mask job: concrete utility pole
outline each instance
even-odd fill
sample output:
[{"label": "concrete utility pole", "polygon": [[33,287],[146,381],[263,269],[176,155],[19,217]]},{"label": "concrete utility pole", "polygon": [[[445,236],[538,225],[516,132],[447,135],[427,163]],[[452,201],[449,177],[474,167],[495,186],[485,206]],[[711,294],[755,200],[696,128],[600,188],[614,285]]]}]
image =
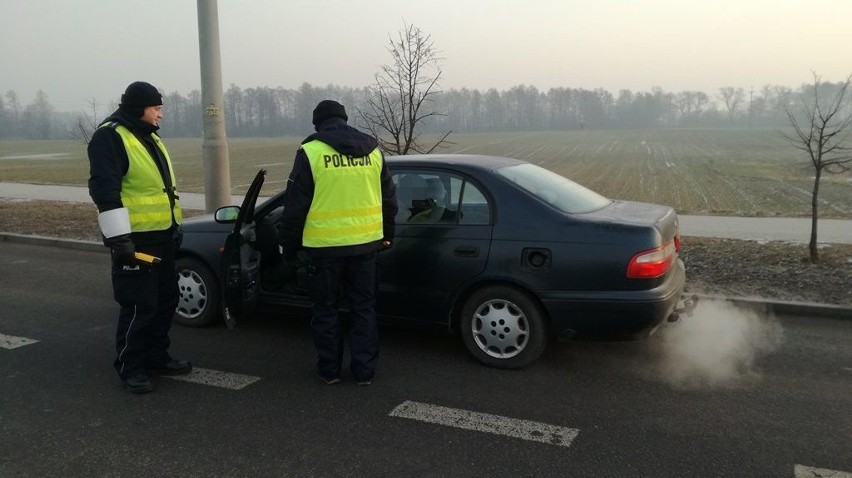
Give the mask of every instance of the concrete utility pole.
[{"label": "concrete utility pole", "polygon": [[223,110],[223,98],[218,20],[218,0],[197,0],[198,29],[199,39],[201,79],[201,99],[204,110],[202,155],[205,187],[205,206],[207,212],[213,212],[219,207],[231,204],[229,161]]}]

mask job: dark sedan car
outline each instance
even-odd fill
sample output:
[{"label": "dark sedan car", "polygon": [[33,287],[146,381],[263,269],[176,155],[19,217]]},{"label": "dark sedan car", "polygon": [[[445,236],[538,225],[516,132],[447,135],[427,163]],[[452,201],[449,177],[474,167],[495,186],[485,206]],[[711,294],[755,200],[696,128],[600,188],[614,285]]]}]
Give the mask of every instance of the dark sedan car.
[{"label": "dark sedan car", "polygon": [[[669,206],[610,200],[555,173],[523,161],[501,157],[466,155],[424,155],[386,158],[398,190],[399,209],[394,247],[379,254],[378,312],[382,323],[460,332],[467,349],[482,363],[501,368],[521,368],[539,358],[549,338],[569,338],[584,332],[625,332],[642,337],[676,313],[685,286],[685,269],[678,255],[680,244],[677,215]],[[219,209],[216,215],[190,219],[184,223],[184,239],[178,260],[181,300],[176,320],[185,326],[205,326],[224,316],[227,323],[257,307],[310,306],[308,291],[310,259],[301,253],[298,267],[290,268],[283,263],[276,224],[284,209],[282,192],[256,205],[265,173],[260,170],[241,207],[232,206]]]}]

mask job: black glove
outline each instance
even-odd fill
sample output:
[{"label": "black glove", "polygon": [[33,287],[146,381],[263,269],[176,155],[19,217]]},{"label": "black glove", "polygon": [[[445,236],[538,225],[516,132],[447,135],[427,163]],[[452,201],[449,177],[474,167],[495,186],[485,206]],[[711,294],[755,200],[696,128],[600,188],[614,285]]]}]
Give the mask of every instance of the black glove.
[{"label": "black glove", "polygon": [[104,238],[104,244],[111,249],[111,255],[114,265],[121,266],[134,264],[135,260],[135,246],[128,233],[123,235],[116,236],[109,238]]},{"label": "black glove", "polygon": [[180,248],[181,245],[183,240],[183,235],[182,226],[180,225],[176,225],[173,235],[174,243],[176,248]]}]

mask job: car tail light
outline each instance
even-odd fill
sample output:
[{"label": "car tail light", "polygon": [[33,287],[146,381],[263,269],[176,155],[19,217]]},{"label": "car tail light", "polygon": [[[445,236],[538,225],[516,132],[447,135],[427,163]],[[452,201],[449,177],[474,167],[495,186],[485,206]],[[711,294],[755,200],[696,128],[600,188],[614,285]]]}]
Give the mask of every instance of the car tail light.
[{"label": "car tail light", "polygon": [[659,277],[665,274],[674,262],[677,252],[677,247],[680,241],[676,238],[660,247],[640,252],[633,256],[630,261],[627,268],[627,276],[630,278],[647,279]]}]

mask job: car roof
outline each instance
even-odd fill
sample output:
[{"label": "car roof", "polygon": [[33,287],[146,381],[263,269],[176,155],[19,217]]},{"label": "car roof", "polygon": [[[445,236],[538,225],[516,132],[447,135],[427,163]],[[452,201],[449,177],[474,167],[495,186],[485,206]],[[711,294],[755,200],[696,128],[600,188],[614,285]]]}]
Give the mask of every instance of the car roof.
[{"label": "car roof", "polygon": [[387,164],[392,168],[396,166],[403,167],[429,167],[452,166],[463,167],[467,169],[473,169],[492,170],[499,167],[521,164],[525,164],[526,161],[506,157],[483,155],[461,154],[419,154],[415,155],[393,156],[386,156]]}]

